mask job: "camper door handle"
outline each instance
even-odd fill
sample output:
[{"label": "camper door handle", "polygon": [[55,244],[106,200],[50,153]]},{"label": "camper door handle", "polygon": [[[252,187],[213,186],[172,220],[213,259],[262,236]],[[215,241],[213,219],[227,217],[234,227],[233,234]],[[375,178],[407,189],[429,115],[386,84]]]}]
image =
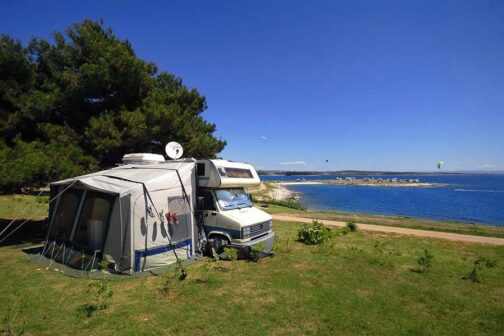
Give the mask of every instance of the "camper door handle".
[{"label": "camper door handle", "polygon": [[218,214],[214,211],[213,210],[211,214],[213,215],[211,216],[215,216]]}]

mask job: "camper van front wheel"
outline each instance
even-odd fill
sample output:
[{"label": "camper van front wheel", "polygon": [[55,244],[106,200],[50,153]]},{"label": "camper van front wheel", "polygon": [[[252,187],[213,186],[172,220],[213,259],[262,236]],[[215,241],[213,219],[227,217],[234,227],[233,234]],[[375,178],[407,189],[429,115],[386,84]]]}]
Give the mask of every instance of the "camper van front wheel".
[{"label": "camper van front wheel", "polygon": [[223,253],[225,246],[229,244],[229,240],[225,237],[220,235],[212,235],[208,240],[208,251],[211,256],[212,252],[212,249],[219,255]]}]

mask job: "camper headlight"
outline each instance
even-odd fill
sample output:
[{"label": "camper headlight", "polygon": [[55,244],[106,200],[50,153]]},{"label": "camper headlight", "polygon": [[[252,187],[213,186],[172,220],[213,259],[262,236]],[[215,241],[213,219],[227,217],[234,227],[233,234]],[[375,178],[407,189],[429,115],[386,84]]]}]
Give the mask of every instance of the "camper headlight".
[{"label": "camper headlight", "polygon": [[250,236],[250,227],[245,227],[243,228],[242,229],[242,237],[243,239],[251,237]]}]

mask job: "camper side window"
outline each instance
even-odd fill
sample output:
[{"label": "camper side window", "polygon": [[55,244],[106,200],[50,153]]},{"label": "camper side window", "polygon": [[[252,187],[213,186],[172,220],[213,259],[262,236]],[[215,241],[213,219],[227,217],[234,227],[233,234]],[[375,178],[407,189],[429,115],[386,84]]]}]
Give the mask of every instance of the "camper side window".
[{"label": "camper side window", "polygon": [[197,176],[205,176],[205,164],[203,163],[198,163],[197,166]]}]

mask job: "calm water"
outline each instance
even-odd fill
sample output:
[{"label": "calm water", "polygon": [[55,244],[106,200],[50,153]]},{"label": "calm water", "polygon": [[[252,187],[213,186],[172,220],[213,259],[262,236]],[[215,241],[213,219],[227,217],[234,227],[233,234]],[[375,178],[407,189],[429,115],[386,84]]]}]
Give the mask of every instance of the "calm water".
[{"label": "calm water", "polygon": [[[466,174],[462,175],[444,175],[422,176],[406,175],[394,176],[373,176],[385,178],[395,177],[400,178],[418,178],[422,182],[431,182],[449,184],[445,187],[428,188],[414,187],[379,187],[324,185],[304,185],[288,186],[289,189],[301,193],[300,202],[308,208],[315,210],[336,210],[349,212],[404,216],[411,217],[459,221],[504,226],[504,175]],[[326,179],[333,179],[337,176],[326,175],[322,176],[260,176],[264,181],[273,180],[294,181],[299,178],[303,178],[307,180]]]}]

